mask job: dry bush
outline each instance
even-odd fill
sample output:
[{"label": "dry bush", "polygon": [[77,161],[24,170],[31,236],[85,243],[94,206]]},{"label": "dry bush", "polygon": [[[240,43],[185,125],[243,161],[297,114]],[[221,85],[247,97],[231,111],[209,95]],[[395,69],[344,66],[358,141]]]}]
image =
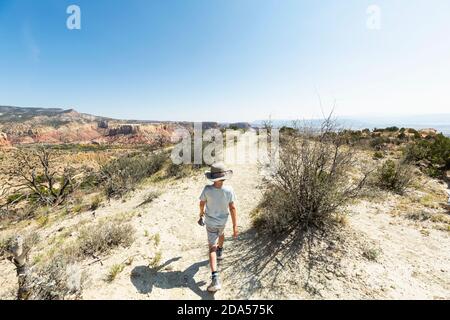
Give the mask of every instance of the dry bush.
[{"label": "dry bush", "polygon": [[[25,149],[18,150],[15,156],[15,164],[7,169],[7,175],[9,178],[4,189],[10,190],[14,194],[10,194],[3,206],[11,206],[21,201],[25,198],[43,205],[58,205],[64,202],[67,197],[78,187],[78,181],[77,177],[81,175],[79,169],[77,172],[72,168],[67,165],[61,165],[58,160],[56,151],[40,146],[29,150]],[[15,196],[12,202],[11,196]]]},{"label": "dry bush", "polygon": [[21,300],[48,300],[77,299],[81,297],[84,277],[76,263],[86,258],[105,253],[118,246],[129,246],[133,241],[134,230],[130,225],[114,221],[105,221],[82,228],[77,239],[64,247],[52,250],[45,261],[32,267],[28,266],[28,258],[29,252],[38,240],[36,234],[31,234],[23,239],[19,237],[11,237],[0,241],[0,255],[8,254],[16,266],[19,285],[17,297]]},{"label": "dry bush", "polygon": [[0,208],[0,223],[4,223],[7,225],[12,222],[17,222],[21,221],[35,218],[39,210],[39,206],[36,204],[30,204],[23,207],[13,208],[10,207],[6,208]]},{"label": "dry bush", "polygon": [[181,164],[179,165],[175,164],[171,162],[166,170],[166,177],[170,178],[172,177],[176,179],[180,179],[189,176],[193,171],[192,165]]},{"label": "dry bush", "polygon": [[90,210],[97,210],[100,206],[102,202],[103,199],[102,198],[100,195],[96,195],[91,201],[90,206]]},{"label": "dry bush", "polygon": [[298,135],[286,137],[282,140],[279,163],[268,182],[267,187],[258,211],[254,216],[254,223],[257,228],[279,234],[286,234],[292,232],[302,232],[311,228],[323,229],[335,223],[334,214],[351,199],[356,197],[366,181],[367,173],[357,180],[353,180],[349,173],[356,165],[357,160],[352,150],[346,147],[334,123],[330,118],[325,120],[320,129],[316,130],[301,128]]},{"label": "dry bush", "polygon": [[166,160],[165,154],[161,153],[157,153],[147,154],[142,153],[136,154],[127,155],[117,159],[113,160],[101,168],[101,182],[104,187],[106,195],[109,198],[116,196],[121,197],[127,192],[134,189],[138,183],[158,172],[162,167]]},{"label": "dry bush", "polygon": [[84,277],[80,269],[76,265],[68,264],[66,260],[60,258],[56,258],[45,265],[28,277],[28,280],[26,284],[28,286],[27,290],[29,294],[26,300],[53,300],[80,299],[82,292],[82,286],[84,281]]},{"label": "dry bush", "polygon": [[403,194],[406,190],[412,183],[413,179],[413,170],[411,166],[405,162],[401,160],[402,161],[387,160],[378,169],[375,173],[374,182],[376,185],[382,189],[392,191],[398,194]]},{"label": "dry bush", "polygon": [[139,207],[144,206],[151,203],[158,198],[161,194],[159,191],[150,191],[145,197],[143,201],[137,206]]},{"label": "dry bush", "polygon": [[77,266],[68,263],[68,260],[61,256],[57,257],[38,267],[37,265],[30,267],[28,261],[29,253],[36,245],[39,240],[38,233],[31,233],[24,236],[11,236],[1,241],[1,255],[5,255],[16,267],[18,283],[17,299],[22,300],[59,300],[68,298],[73,299],[79,298],[81,293],[83,280],[81,271]]},{"label": "dry bush", "polygon": [[70,256],[80,259],[96,255],[103,254],[116,247],[120,246],[127,247],[131,245],[134,239],[134,230],[131,225],[127,224],[119,223],[115,221],[108,221],[104,222],[101,222],[91,226],[87,226],[82,229],[76,242],[67,248],[65,252]]},{"label": "dry bush", "polygon": [[[0,257],[5,256],[10,256],[11,247],[14,243],[14,241],[18,237],[14,235],[10,235],[3,238],[0,238]],[[23,236],[23,250],[27,252],[29,252],[40,240],[39,234],[35,232],[31,232],[26,234]]]}]

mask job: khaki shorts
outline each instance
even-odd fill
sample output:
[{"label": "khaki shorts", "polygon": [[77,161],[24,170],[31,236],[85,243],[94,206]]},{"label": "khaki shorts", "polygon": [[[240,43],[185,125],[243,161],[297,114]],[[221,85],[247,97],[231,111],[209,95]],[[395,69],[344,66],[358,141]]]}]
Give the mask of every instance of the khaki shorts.
[{"label": "khaki shorts", "polygon": [[208,244],[211,246],[214,246],[218,244],[218,241],[219,237],[223,235],[225,227],[218,228],[216,227],[212,227],[206,226],[208,240]]}]

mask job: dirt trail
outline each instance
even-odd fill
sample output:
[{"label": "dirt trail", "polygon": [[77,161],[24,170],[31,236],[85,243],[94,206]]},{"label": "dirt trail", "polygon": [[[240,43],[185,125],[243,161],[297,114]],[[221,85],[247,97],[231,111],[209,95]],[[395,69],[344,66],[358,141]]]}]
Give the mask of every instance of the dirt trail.
[{"label": "dirt trail", "polygon": [[[226,299],[231,297],[227,286],[214,296],[206,292],[210,274],[205,228],[199,227],[196,223],[198,216],[198,198],[202,189],[207,182],[202,174],[171,183],[160,197],[150,204],[141,209],[138,217],[131,222],[137,230],[137,239],[130,249],[118,250],[100,265],[96,266],[96,270],[89,269],[89,274],[92,281],[84,293],[84,298],[89,299],[208,299],[216,298]],[[260,180],[256,166],[233,165],[234,174],[232,179],[229,183],[233,186],[238,200],[239,227],[242,232],[249,228],[249,214],[259,201],[260,191],[257,187]],[[105,275],[111,265],[125,261],[129,257],[134,257],[131,265],[126,267],[113,283],[107,285],[104,280]],[[161,263],[163,267],[157,272],[148,267],[149,263],[157,251],[161,252]],[[232,251],[235,242],[230,239],[231,233],[231,218],[226,229],[227,240],[225,246],[227,252]],[[160,234],[160,243],[157,248],[149,236]],[[141,191],[139,196],[144,196],[146,191]],[[109,207],[108,212],[115,209]],[[132,200],[135,204],[140,202]]]}]

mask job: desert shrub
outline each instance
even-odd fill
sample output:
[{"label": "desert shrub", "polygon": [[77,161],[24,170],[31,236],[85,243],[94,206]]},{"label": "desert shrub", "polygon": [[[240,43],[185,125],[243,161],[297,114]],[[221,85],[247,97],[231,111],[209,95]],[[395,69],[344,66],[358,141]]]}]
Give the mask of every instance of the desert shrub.
[{"label": "desert shrub", "polygon": [[407,140],[407,137],[405,133],[404,132],[400,132],[397,137],[402,141]]},{"label": "desert shrub", "polygon": [[[23,250],[29,252],[40,240],[40,239],[39,235],[35,232],[31,232],[23,236]],[[11,248],[11,246],[14,242],[17,236],[11,235],[8,236],[3,238],[0,238],[0,257],[4,256],[8,256]]]},{"label": "desert shrub", "polygon": [[4,256],[8,255],[8,249],[10,246],[13,239],[12,237],[6,237],[0,239],[0,258],[4,257]]},{"label": "desert shrub", "polygon": [[114,264],[109,270],[108,274],[106,278],[106,281],[110,283],[111,282],[113,282],[116,278],[123,270],[125,266],[122,264]]},{"label": "desert shrub", "polygon": [[398,132],[400,129],[398,127],[394,126],[390,127],[385,128],[384,132],[385,131],[390,132]]},{"label": "desert shrub", "polygon": [[149,191],[151,192],[147,193],[144,199],[139,205],[139,207],[144,206],[151,203],[161,195],[161,193],[157,191]]},{"label": "desert shrub", "polygon": [[379,187],[383,189],[392,191],[399,194],[403,194],[407,188],[411,185],[413,178],[413,172],[411,166],[404,161],[399,161],[387,160],[381,165],[375,173],[375,184]]},{"label": "desert shrub", "polygon": [[384,156],[383,152],[377,151],[373,154],[373,158],[376,159],[380,159],[384,158]]},{"label": "desert shrub", "polygon": [[101,183],[101,175],[97,174],[99,173],[90,168],[85,168],[86,173],[84,175],[83,179],[80,184],[80,189],[84,190],[85,191],[90,191],[98,187]]},{"label": "desert shrub", "polygon": [[90,210],[95,210],[99,208],[101,204],[102,201],[102,197],[100,195],[96,195],[92,200],[90,206]]},{"label": "desert shrub", "polygon": [[119,223],[116,221],[108,221],[106,222],[102,222],[90,227],[84,227],[80,232],[80,234],[77,240],[67,252],[72,252],[75,256],[84,257],[105,253],[114,248],[120,246],[127,247],[131,245],[134,239],[134,230],[131,225]]},{"label": "desert shrub", "polygon": [[54,300],[77,299],[81,298],[82,288],[84,278],[82,272],[76,265],[68,264],[66,260],[60,258],[56,258],[40,268],[36,273],[29,276],[26,283],[30,295],[27,299],[32,300]]},{"label": "desert shrub", "polygon": [[168,177],[172,177],[178,179],[183,178],[189,176],[192,172],[192,165],[182,164],[178,165],[172,162],[170,162],[170,163],[166,170],[166,176]]},{"label": "desert shrub", "polygon": [[0,222],[4,223],[13,222],[17,222],[30,219],[35,218],[38,212],[38,206],[34,204],[30,204],[23,207],[15,208],[0,208]]},{"label": "desert shrub", "polygon": [[296,129],[292,127],[286,126],[282,126],[284,127],[281,127],[279,131],[281,135],[284,135],[291,136],[296,134]]},{"label": "desert shrub", "polygon": [[422,162],[424,165],[424,171],[432,177],[443,177],[446,171],[450,169],[450,138],[440,134],[432,138],[419,140],[407,147],[405,151],[405,155],[406,159],[416,162]]},{"label": "desert shrub", "polygon": [[385,144],[391,143],[390,142],[389,138],[385,137],[374,137],[370,142],[370,146],[376,150],[381,150]]},{"label": "desert shrub", "polygon": [[164,154],[160,153],[145,154],[141,153],[137,154],[127,155],[114,160],[105,165],[101,169],[101,175],[106,195],[109,198],[116,196],[122,196],[127,192],[134,189],[138,183],[158,172],[162,167],[166,159]]},{"label": "desert shrub", "polygon": [[420,139],[421,137],[420,133],[416,130],[412,128],[409,128],[408,131],[408,133],[413,134],[413,137],[416,139]]},{"label": "desert shrub", "polygon": [[381,253],[379,249],[367,247],[366,246],[363,250],[362,254],[367,260],[375,262],[378,260]]},{"label": "desert shrub", "polygon": [[149,267],[152,269],[158,269],[160,267],[162,259],[162,255],[161,251],[157,251],[155,254],[155,256],[151,259],[149,263]]},{"label": "desert shrub", "polygon": [[340,135],[334,134],[335,130],[333,121],[326,120],[320,131],[312,133],[306,131],[300,136],[284,142],[281,148],[279,162],[267,184],[267,188],[258,209],[253,213],[253,223],[256,228],[268,231],[276,234],[294,231],[303,231],[309,227],[324,228],[335,223],[333,216],[339,208],[343,206],[351,199],[357,196],[366,179],[366,175],[358,179],[352,179],[349,175],[356,162],[355,156],[349,148],[344,145]]}]

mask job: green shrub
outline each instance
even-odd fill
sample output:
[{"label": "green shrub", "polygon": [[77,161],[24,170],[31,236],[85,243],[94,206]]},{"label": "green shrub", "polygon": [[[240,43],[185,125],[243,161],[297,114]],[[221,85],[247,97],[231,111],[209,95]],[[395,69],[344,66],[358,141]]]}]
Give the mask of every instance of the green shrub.
[{"label": "green shrub", "polygon": [[178,165],[171,162],[167,169],[166,170],[166,176],[169,177],[173,177],[177,179],[183,178],[189,176],[192,172],[192,166],[190,165],[182,164]]},{"label": "green shrub", "polygon": [[384,154],[382,152],[378,151],[377,151],[373,154],[373,158],[376,159],[380,159],[384,158]]},{"label": "green shrub", "polygon": [[390,142],[389,138],[385,137],[374,137],[370,142],[370,146],[376,150],[381,150],[384,145],[385,144],[390,143]]},{"label": "green shrub", "polygon": [[102,201],[102,199],[100,195],[98,195],[94,197],[91,202],[90,206],[90,210],[94,210],[98,209]]},{"label": "green shrub", "polygon": [[395,126],[391,126],[393,127],[388,127],[383,131],[391,132],[395,132],[399,131],[399,128]]},{"label": "green shrub", "polygon": [[7,202],[9,204],[14,204],[18,203],[22,200],[26,198],[25,197],[24,195],[20,193],[15,193],[17,194],[13,194],[9,196],[8,195]]},{"label": "green shrub", "polygon": [[144,154],[140,153],[140,154],[129,155],[113,160],[101,168],[101,174],[106,195],[109,198],[123,195],[127,192],[134,189],[138,183],[158,172],[162,167],[166,159],[164,154],[160,153]]},{"label": "green shrub", "polygon": [[386,160],[381,167],[379,167],[376,173],[376,183],[379,187],[383,189],[392,191],[399,194],[403,194],[406,189],[410,186],[413,178],[412,169],[410,166],[403,161],[396,162],[392,160]]},{"label": "green shrub", "polygon": [[380,250],[374,248],[370,248],[366,247],[365,249],[364,247],[362,254],[367,260],[375,262],[379,259],[380,253],[381,253]]},{"label": "green shrub", "polygon": [[123,270],[125,266],[122,264],[114,264],[109,270],[106,280],[108,283],[113,282],[116,278]]},{"label": "green shrub", "polygon": [[149,267],[156,270],[159,269],[160,265],[161,265],[162,255],[161,251],[157,251],[154,256],[149,263]]},{"label": "green shrub", "polygon": [[450,138],[440,134],[432,138],[426,140],[422,139],[408,146],[405,152],[406,159],[416,162],[422,162],[425,166],[424,171],[432,177],[443,177],[446,171],[450,169]]}]

